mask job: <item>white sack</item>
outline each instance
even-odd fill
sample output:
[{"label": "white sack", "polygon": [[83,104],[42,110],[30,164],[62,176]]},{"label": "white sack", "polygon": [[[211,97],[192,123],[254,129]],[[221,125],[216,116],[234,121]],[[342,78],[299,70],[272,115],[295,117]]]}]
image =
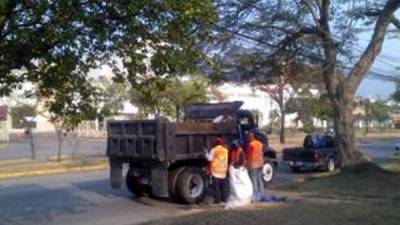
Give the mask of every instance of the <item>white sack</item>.
[{"label": "white sack", "polygon": [[246,169],[242,167],[240,167],[236,169],[232,166],[231,165],[229,169],[230,175],[230,193],[225,209],[227,209],[239,207],[243,207],[251,203],[253,193],[253,189],[252,184],[250,178]]}]

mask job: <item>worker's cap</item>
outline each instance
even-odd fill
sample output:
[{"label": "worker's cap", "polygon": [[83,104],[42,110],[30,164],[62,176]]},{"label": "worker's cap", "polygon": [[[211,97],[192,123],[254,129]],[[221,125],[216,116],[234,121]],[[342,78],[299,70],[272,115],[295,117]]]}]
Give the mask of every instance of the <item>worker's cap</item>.
[{"label": "worker's cap", "polygon": [[223,145],[224,144],[224,140],[220,137],[218,137],[214,140],[214,144],[217,145]]},{"label": "worker's cap", "polygon": [[255,133],[252,131],[248,131],[245,133],[247,137],[255,137]]}]

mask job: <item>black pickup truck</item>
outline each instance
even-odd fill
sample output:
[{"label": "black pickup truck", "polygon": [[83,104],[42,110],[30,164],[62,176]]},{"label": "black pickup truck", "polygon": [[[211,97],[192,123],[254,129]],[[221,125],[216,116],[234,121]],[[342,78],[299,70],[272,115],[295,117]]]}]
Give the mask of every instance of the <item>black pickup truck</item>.
[{"label": "black pickup truck", "polygon": [[296,147],[284,148],[283,153],[283,160],[288,162],[293,172],[300,172],[304,168],[318,169],[318,170],[331,172],[335,170],[336,166],[340,165],[340,159],[336,145],[333,136],[327,135],[318,135],[314,134],[306,136],[302,147]]}]

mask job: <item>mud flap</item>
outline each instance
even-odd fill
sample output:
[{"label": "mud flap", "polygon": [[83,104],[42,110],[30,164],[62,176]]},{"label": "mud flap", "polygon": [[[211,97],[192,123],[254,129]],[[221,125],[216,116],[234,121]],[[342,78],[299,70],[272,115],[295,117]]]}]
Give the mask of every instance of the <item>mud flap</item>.
[{"label": "mud flap", "polygon": [[123,178],[122,165],[123,165],[121,161],[113,159],[111,159],[109,160],[110,168],[110,184],[112,188],[117,189],[121,189],[122,187]]},{"label": "mud flap", "polygon": [[158,197],[165,197],[165,198],[169,197],[168,186],[168,170],[162,167],[163,166],[159,166],[152,169],[152,175],[151,173],[152,179],[152,194]]}]

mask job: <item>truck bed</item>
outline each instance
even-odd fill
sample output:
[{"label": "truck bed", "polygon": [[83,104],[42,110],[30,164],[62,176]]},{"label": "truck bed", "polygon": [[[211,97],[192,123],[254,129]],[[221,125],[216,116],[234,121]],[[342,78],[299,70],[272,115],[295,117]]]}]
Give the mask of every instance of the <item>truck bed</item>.
[{"label": "truck bed", "polygon": [[231,141],[235,134],[236,128],[234,123],[194,123],[190,122],[182,123],[172,123],[165,119],[160,118],[155,120],[113,121],[108,122],[107,156],[111,158],[127,161],[172,161],[186,159],[195,159],[204,157],[203,148],[210,148],[214,139],[218,136],[222,136],[227,141]]},{"label": "truck bed", "polygon": [[310,150],[306,150],[302,147],[292,147],[290,148],[285,148],[283,151],[283,160],[286,161],[315,161],[314,155],[314,151]]},{"label": "truck bed", "polygon": [[[297,161],[308,162],[314,162],[319,160],[319,159],[323,159],[330,156],[335,156],[336,158],[336,148],[330,148],[306,149],[302,147],[293,147],[289,148],[285,148],[283,151],[283,160],[286,161],[291,161],[293,162]],[[319,158],[318,160],[315,156],[317,150],[320,153]]]}]

